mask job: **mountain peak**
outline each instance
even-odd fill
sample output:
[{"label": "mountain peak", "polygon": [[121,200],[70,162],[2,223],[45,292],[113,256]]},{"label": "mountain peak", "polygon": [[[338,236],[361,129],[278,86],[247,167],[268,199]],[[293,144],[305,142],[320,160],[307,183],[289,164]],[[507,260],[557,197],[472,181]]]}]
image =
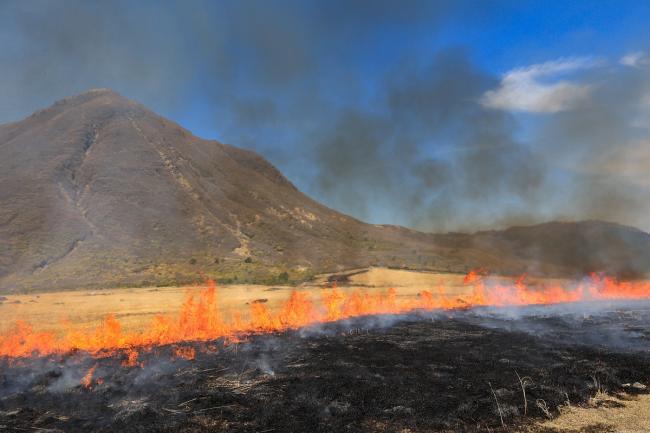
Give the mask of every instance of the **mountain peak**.
[{"label": "mountain peak", "polygon": [[405,267],[460,272],[483,266],[500,273],[515,274],[530,271],[551,275],[566,275],[602,269],[630,275],[650,268],[650,237],[637,232],[601,224],[602,229],[587,230],[577,225],[555,225],[462,235],[432,235],[390,226],[369,225],[323,206],[301,193],[269,162],[256,153],[196,137],[183,128],[110,89],[93,89],[59,101],[22,121],[0,126],[0,255],[0,289],[182,283],[193,280],[201,271],[225,281],[270,281],[286,272],[299,279],[310,273],[375,266]]},{"label": "mountain peak", "polygon": [[118,93],[109,88],[92,88],[83,93],[82,91],[82,95],[84,93],[92,94],[111,93],[117,94]]},{"label": "mountain peak", "polygon": [[73,96],[67,97],[57,101],[52,105],[55,106],[68,105],[68,106],[84,104],[91,101],[101,101],[102,104],[109,105],[117,104],[120,105],[136,105],[136,103],[113,90],[108,88],[94,88]]},{"label": "mountain peak", "polygon": [[144,107],[136,102],[131,100],[108,88],[94,88],[81,93],[58,100],[48,107],[36,111],[29,116],[26,120],[42,122],[66,112],[77,116],[88,117],[93,111],[98,109],[104,112],[108,111],[113,113],[132,110],[144,110]]}]

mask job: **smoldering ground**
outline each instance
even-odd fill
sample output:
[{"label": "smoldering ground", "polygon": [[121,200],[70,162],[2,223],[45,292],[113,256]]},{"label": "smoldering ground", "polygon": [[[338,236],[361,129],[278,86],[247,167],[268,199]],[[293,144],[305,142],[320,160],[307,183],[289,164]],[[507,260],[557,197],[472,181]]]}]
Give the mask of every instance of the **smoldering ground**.
[{"label": "smoldering ground", "polygon": [[[538,419],[556,415],[563,405],[580,404],[599,392],[641,392],[650,375],[648,347],[650,336],[638,330],[647,328],[650,308],[646,303],[621,309],[621,305],[533,307],[522,309],[466,311],[363,318],[278,334],[253,336],[237,344],[224,345],[222,341],[184,344],[196,348],[195,360],[173,357],[174,347],[159,347],[142,352],[138,360],[143,366],[124,367],[120,356],[96,359],[80,353],[3,364],[0,386],[0,424],[9,429],[34,428],[67,431],[266,431],[398,431],[405,428],[416,431],[499,431],[531,423]],[[79,383],[91,367],[94,371],[87,387]],[[526,407],[524,403],[518,376],[526,381]],[[629,344],[623,347],[615,343],[623,337]]]}]

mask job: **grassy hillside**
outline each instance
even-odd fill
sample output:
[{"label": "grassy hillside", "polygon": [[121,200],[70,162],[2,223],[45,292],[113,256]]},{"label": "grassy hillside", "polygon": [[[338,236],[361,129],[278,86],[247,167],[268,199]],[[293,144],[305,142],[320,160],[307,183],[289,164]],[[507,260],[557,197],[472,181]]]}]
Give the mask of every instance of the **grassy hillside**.
[{"label": "grassy hillside", "polygon": [[473,234],[426,234],[400,227],[367,224],[323,206],[303,194],[272,165],[254,152],[198,138],[178,125],[109,90],[99,89],[63,100],[21,121],[0,126],[0,292],[91,287],[183,284],[206,275],[228,282],[254,282],[269,283],[301,281],[316,273],[368,266],[400,267],[457,272],[483,266],[502,273],[576,274],[600,269],[632,276],[650,270],[650,236],[632,228],[597,222],[545,225]]}]

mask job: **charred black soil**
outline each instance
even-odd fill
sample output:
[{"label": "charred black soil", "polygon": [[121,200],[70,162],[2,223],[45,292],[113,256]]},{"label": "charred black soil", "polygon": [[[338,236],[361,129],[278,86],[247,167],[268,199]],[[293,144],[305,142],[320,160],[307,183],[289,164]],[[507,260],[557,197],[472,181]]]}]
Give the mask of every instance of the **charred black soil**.
[{"label": "charred black soil", "polygon": [[[0,379],[0,430],[101,431],[143,432],[159,431],[288,432],[431,432],[518,431],[536,420],[557,415],[560,405],[584,403],[597,392],[640,392],[650,378],[650,340],[648,334],[648,308],[631,311],[611,310],[595,314],[547,315],[512,317],[472,311],[441,315],[365,319],[313,329],[273,335],[254,336],[238,344],[196,344],[196,359],[173,358],[179,347],[159,347],[139,356],[144,367],[121,367],[122,359],[111,357],[97,360],[78,353],[61,358],[31,359],[20,363],[3,361]],[[596,335],[606,336],[608,329],[623,330],[619,336],[596,342]],[[89,389],[79,384],[88,370],[95,365]],[[525,383],[526,409],[519,376]]]}]

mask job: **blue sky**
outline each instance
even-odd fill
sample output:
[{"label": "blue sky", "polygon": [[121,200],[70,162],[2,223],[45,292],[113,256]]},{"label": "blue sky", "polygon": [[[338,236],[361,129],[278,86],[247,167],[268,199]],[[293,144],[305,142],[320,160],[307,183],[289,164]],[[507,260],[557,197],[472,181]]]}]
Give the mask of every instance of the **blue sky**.
[{"label": "blue sky", "polygon": [[0,6],[0,122],[16,120],[57,99],[95,87],[109,87],[180,123],[197,135],[256,150],[278,166],[301,190],[327,205],[370,222],[400,224],[425,230],[472,230],[561,219],[606,219],[649,229],[650,165],[650,3],[641,1],[271,1],[62,2],[44,1],[5,1]]}]

